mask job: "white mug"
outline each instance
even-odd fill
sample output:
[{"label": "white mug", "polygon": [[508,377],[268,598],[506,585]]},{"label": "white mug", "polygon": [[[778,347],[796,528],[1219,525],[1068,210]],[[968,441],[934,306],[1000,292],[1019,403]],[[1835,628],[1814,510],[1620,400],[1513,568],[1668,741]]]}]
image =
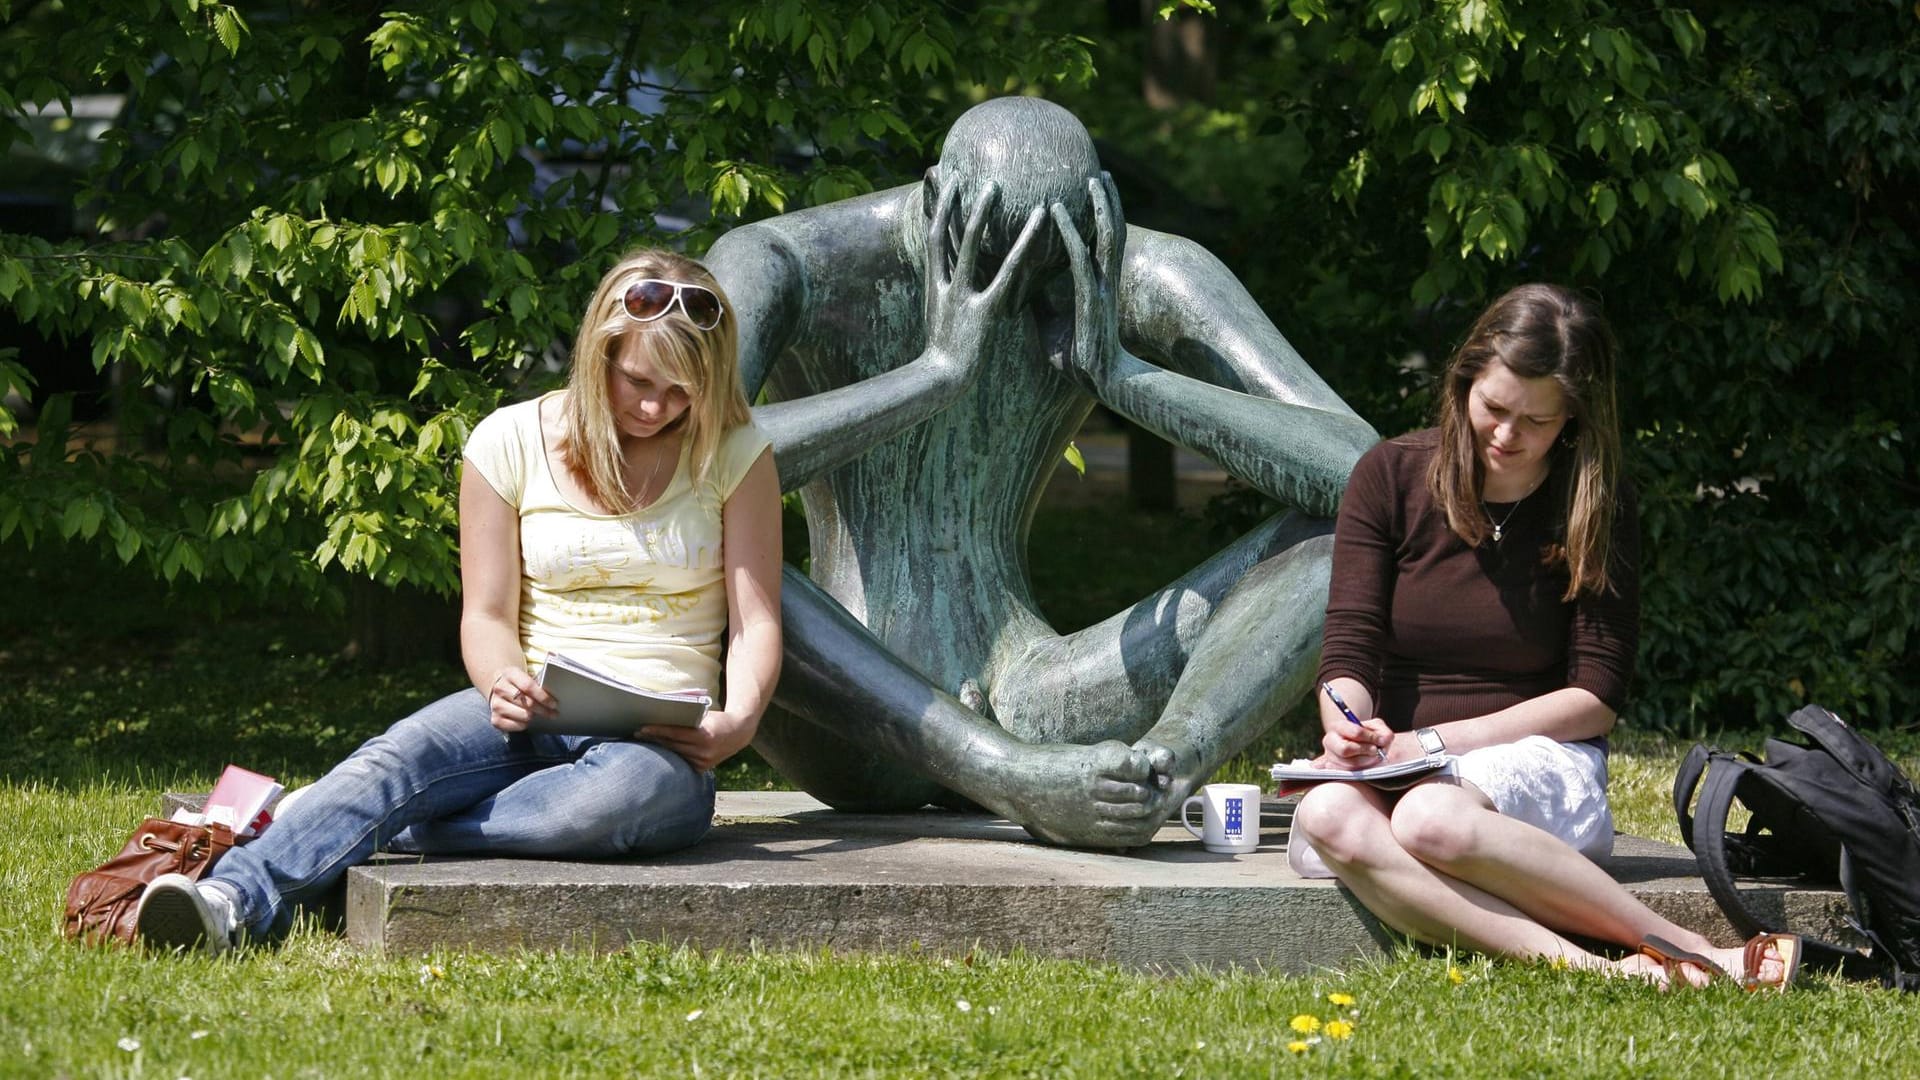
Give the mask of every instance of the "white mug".
[{"label": "white mug", "polygon": [[[1180,823],[1202,842],[1207,851],[1222,853],[1252,853],[1259,845],[1261,818],[1261,787],[1251,784],[1210,784],[1183,802]],[[1188,817],[1195,803],[1202,803],[1203,829],[1195,829]]]}]

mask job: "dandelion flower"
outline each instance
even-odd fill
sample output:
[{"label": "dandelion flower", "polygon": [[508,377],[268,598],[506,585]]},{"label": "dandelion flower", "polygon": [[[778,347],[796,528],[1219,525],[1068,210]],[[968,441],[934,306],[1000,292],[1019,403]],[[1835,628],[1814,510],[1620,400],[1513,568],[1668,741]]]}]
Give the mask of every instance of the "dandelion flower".
[{"label": "dandelion flower", "polygon": [[1298,1054],[1304,1053],[1311,1047],[1308,1042],[1300,1040],[1294,1040],[1287,1043],[1287,1048],[1291,1053]]},{"label": "dandelion flower", "polygon": [[1355,1000],[1353,996],[1344,992],[1332,992],[1327,995],[1327,999],[1332,1005],[1343,1007],[1351,1006],[1355,1004]]},{"label": "dandelion flower", "polygon": [[1327,1023],[1324,1029],[1326,1036],[1333,1039],[1342,1040],[1351,1038],[1354,1028],[1353,1024],[1347,1021],[1339,1020],[1332,1020]]},{"label": "dandelion flower", "polygon": [[123,1051],[131,1053],[137,1051],[141,1048],[141,1044],[139,1040],[130,1036],[119,1038],[116,1043],[117,1048]]},{"label": "dandelion flower", "polygon": [[1310,1034],[1320,1029],[1321,1023],[1317,1017],[1307,1014],[1300,1014],[1292,1018],[1289,1025],[1293,1031],[1303,1034]]},{"label": "dandelion flower", "polygon": [[1456,985],[1463,984],[1466,978],[1464,973],[1457,967],[1449,965],[1447,975],[1450,982]]}]

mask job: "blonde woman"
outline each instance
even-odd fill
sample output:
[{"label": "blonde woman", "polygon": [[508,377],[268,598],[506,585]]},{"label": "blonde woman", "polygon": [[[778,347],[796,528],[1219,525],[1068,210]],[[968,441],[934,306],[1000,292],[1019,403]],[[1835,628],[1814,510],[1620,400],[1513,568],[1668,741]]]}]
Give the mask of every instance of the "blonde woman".
[{"label": "blonde woman", "polygon": [[[692,845],[711,825],[715,767],[748,744],[773,691],[781,659],[779,492],[768,438],[753,426],[737,375],[735,317],[720,287],[702,265],[671,252],[639,251],[624,258],[602,279],[581,323],[566,389],[498,410],[476,427],[465,449],[461,489],[462,653],[472,686],[431,704],[370,741],[298,797],[258,840],[230,852],[205,881],[166,877],[150,885],[138,917],[138,935],[157,946],[222,950],[242,936],[272,936],[288,927],[292,906],[329,888],[349,868],[378,851],[584,858],[654,854]],[[697,728],[644,727],[628,740],[529,731],[556,704],[534,676],[545,655],[558,651],[651,690],[725,690]]]},{"label": "blonde woman", "polygon": [[[1624,701],[1638,642],[1637,505],[1620,477],[1612,334],[1595,306],[1571,290],[1535,283],[1502,295],[1476,322],[1439,384],[1438,427],[1382,442],[1355,465],[1339,512],[1320,674],[1325,763],[1355,767],[1443,752],[1459,755],[1455,774],[1397,795],[1359,784],[1323,783],[1304,795],[1294,818],[1289,860],[1303,876],[1337,876],[1381,920],[1416,939],[1511,956],[1559,958],[1579,967],[1604,967],[1660,983],[1701,983],[1730,972],[1749,987],[1786,985],[1799,963],[1799,939],[1767,934],[1742,949],[1722,949],[1645,907],[1592,861],[1611,852],[1613,829],[1607,798],[1606,738]],[[1572,936],[1618,944],[1633,951],[1617,962],[1588,952]]]}]

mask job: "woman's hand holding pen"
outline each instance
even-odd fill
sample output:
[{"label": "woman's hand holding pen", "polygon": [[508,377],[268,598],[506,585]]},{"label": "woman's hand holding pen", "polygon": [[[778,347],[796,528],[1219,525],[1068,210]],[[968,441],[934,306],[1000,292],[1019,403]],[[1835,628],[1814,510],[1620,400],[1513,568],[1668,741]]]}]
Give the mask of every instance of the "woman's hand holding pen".
[{"label": "woman's hand holding pen", "polygon": [[[1388,762],[1394,742],[1394,734],[1384,721],[1376,717],[1362,721],[1338,690],[1330,684],[1322,682],[1323,704],[1332,708],[1322,708],[1324,763],[1326,767],[1362,768]],[[1366,707],[1371,708],[1370,698],[1358,697]]]},{"label": "woman's hand holding pen", "polygon": [[1395,742],[1394,734],[1383,720],[1373,718],[1356,725],[1342,722],[1341,726],[1329,729],[1323,734],[1324,766],[1357,769],[1389,763],[1392,759],[1391,750]]}]

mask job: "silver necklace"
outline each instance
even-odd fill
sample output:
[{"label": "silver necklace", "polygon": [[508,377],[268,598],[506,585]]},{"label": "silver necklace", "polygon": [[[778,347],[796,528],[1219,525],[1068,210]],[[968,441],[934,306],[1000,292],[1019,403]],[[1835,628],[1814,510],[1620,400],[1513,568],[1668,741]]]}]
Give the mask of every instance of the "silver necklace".
[{"label": "silver necklace", "polygon": [[1535,484],[1512,505],[1504,517],[1495,521],[1486,500],[1482,499],[1483,511],[1492,526],[1492,539],[1498,544],[1503,538],[1504,527],[1511,519],[1525,500],[1536,491],[1544,480],[1543,475]]},{"label": "silver necklace", "polygon": [[1520,502],[1516,502],[1504,517],[1499,520],[1494,520],[1490,510],[1483,499],[1483,508],[1492,527],[1492,539],[1498,544],[1503,538],[1504,526],[1518,509]]}]

